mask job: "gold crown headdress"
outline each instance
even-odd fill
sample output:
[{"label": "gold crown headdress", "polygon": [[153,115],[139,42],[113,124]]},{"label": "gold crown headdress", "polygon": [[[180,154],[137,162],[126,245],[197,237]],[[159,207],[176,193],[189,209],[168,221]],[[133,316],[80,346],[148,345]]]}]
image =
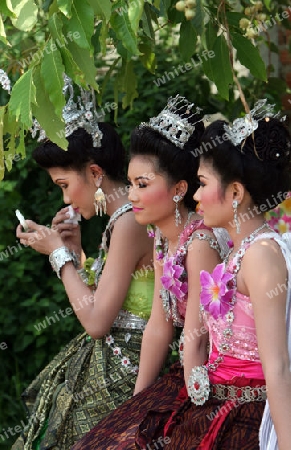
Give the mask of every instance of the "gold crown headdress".
[{"label": "gold crown headdress", "polygon": [[[81,128],[85,129],[92,137],[94,147],[100,147],[103,134],[99,128],[98,123],[98,115],[96,111],[94,91],[86,90],[80,88],[80,96],[77,97],[77,102],[74,101],[74,91],[71,78],[64,74],[64,82],[63,93],[65,94],[69,93],[69,98],[63,110],[62,114],[65,124],[65,137],[70,136],[76,129]],[[37,140],[39,142],[46,139],[46,134],[36,119],[34,119],[31,131],[32,137],[34,138],[39,130],[39,136]]]},{"label": "gold crown headdress", "polygon": [[142,123],[141,126],[147,126],[157,131],[163,135],[175,145],[182,149],[194,131],[196,123],[200,122],[204,119],[200,118],[194,123],[188,122],[191,118],[202,111],[200,108],[196,107],[193,109],[195,103],[191,103],[185,98],[178,94],[174,97],[169,98],[166,106],[156,117],[150,118],[149,123]]},{"label": "gold crown headdress", "polygon": [[258,122],[263,119],[270,118],[279,118],[283,122],[287,116],[280,118],[280,113],[281,112],[275,113],[274,110],[274,105],[267,104],[267,99],[261,99],[255,103],[254,108],[247,114],[242,118],[235,119],[232,124],[228,125],[223,125],[226,132],[226,135],[231,142],[237,147],[241,142],[246,140],[258,127]]}]

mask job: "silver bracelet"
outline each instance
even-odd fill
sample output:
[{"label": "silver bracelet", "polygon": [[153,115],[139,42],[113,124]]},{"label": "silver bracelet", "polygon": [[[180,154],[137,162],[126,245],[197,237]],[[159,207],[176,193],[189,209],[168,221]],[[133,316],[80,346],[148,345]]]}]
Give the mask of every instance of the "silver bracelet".
[{"label": "silver bracelet", "polygon": [[79,275],[81,279],[84,283],[88,285],[89,278],[88,277],[86,270],[83,268],[79,269],[78,268],[77,272]]},{"label": "silver bracelet", "polygon": [[63,246],[54,250],[49,256],[49,260],[53,270],[55,271],[59,279],[60,277],[61,279],[60,271],[61,273],[61,268],[68,262],[72,261],[75,267],[77,267],[79,263],[75,253],[74,255],[67,247]]}]

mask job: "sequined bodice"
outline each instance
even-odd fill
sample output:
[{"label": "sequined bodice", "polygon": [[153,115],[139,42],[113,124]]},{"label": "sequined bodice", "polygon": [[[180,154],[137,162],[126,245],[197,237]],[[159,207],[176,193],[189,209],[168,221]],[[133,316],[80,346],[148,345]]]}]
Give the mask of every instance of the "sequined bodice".
[{"label": "sequined bodice", "polygon": [[152,302],[154,290],[154,271],[141,269],[136,271],[133,275],[132,280],[122,307],[122,309],[128,311],[132,314],[144,319],[148,320],[150,316],[152,306]]},{"label": "sequined bodice", "polygon": [[220,351],[222,348],[224,354],[230,356],[243,360],[259,361],[259,357],[257,339],[252,304],[249,297],[248,297],[238,292],[236,294],[236,303],[233,310],[234,319],[232,323],[232,334],[228,340],[228,349],[225,344],[225,334],[228,333],[229,324],[228,320],[231,313],[227,313],[225,317],[219,317],[218,319],[214,319],[211,315],[205,313],[205,320],[210,332],[210,350],[214,347]]},{"label": "sequined bodice", "polygon": [[[223,316],[215,318],[209,313],[204,311],[203,316],[205,324],[209,328],[210,344],[210,363],[212,359],[211,355],[212,349],[216,353],[218,352],[224,355],[233,357],[238,359],[258,362],[260,361],[258,349],[258,345],[254,317],[252,303],[250,297],[242,294],[235,289],[235,300],[233,308]],[[230,273],[234,275],[236,286],[236,278],[237,274],[240,269],[243,257],[246,251],[254,240],[244,244],[229,262],[226,267],[226,272]]]}]

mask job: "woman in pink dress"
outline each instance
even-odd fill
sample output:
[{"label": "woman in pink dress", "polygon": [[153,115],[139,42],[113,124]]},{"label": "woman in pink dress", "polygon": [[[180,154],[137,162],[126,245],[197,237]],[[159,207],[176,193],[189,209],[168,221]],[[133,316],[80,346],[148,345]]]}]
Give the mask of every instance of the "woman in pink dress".
[{"label": "woman in pink dress", "polygon": [[[131,186],[129,197],[132,203],[136,219],[141,224],[153,223],[150,231],[155,237],[154,263],[155,267],[155,287],[152,312],[143,338],[139,372],[135,388],[135,396],[106,420],[101,422],[76,445],[74,449],[110,449],[137,448],[136,435],[140,424],[150,412],[158,407],[159,423],[155,422],[158,429],[163,429],[180,389],[184,386],[183,368],[180,362],[174,364],[166,375],[158,379],[159,372],[170,348],[180,349],[179,341],[172,342],[175,328],[181,330],[185,322],[185,329],[189,330],[188,338],[195,343],[201,338],[203,342],[200,349],[202,360],[206,358],[208,337],[206,328],[200,322],[197,328],[187,328],[188,314],[187,301],[191,299],[191,312],[199,318],[199,295],[200,291],[199,276],[201,270],[211,270],[221,261],[218,240],[222,244],[226,244],[226,236],[217,230],[213,233],[211,229],[205,226],[199,215],[195,213],[196,203],[192,197],[199,186],[195,174],[198,168],[198,161],[191,151],[200,145],[199,139],[203,131],[200,114],[184,99],[178,96],[169,100],[167,107],[156,117],[151,118],[149,123],[141,125],[134,130],[131,141],[131,159],[128,171],[128,176]],[[163,446],[168,441],[160,434]],[[149,444],[158,440],[149,436]],[[144,448],[148,445],[142,443],[140,448]]]}]

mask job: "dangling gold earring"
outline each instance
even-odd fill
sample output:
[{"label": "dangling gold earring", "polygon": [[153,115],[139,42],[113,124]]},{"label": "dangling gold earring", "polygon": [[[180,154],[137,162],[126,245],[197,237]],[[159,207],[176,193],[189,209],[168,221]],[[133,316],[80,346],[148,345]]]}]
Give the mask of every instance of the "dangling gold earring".
[{"label": "dangling gold earring", "polygon": [[238,206],[238,202],[237,200],[233,200],[232,206],[233,206],[234,219],[234,223],[236,227],[236,233],[239,234],[240,232],[240,222],[238,218],[237,211]]},{"label": "dangling gold earring", "polygon": [[105,215],[106,213],[106,201],[105,194],[100,186],[101,185],[97,186],[97,183],[100,183],[100,178],[96,184],[96,187],[98,187],[94,195],[95,202],[94,200],[95,211],[97,216],[99,215],[102,216],[104,212]]}]

